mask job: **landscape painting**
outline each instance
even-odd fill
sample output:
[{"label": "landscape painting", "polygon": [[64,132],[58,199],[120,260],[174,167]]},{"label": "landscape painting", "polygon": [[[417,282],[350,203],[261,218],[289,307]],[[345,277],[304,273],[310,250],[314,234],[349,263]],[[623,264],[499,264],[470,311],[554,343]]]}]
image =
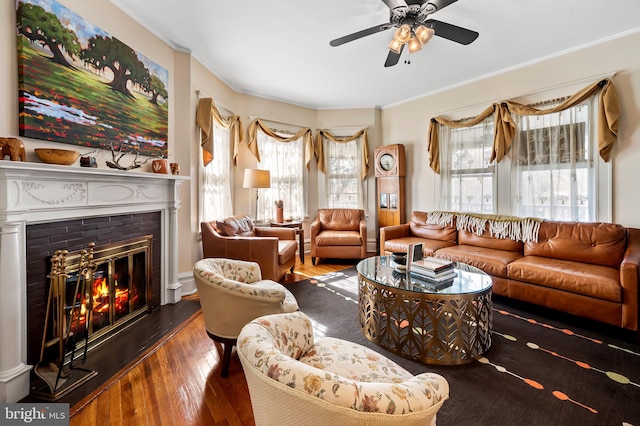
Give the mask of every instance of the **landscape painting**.
[{"label": "landscape painting", "polygon": [[16,0],[19,89],[19,134],[23,136],[89,147],[135,152],[151,157],[168,157],[168,71],[102,30],[53,0]]}]

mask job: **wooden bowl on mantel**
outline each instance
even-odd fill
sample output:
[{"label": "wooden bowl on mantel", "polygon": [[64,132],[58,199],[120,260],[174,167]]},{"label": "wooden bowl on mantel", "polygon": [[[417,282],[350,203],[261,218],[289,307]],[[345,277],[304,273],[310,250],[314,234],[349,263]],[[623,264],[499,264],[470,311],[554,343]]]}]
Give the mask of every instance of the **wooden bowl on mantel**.
[{"label": "wooden bowl on mantel", "polygon": [[70,165],[74,163],[79,158],[80,154],[79,152],[74,150],[58,149],[40,148],[36,148],[35,152],[39,159],[44,162],[49,164],[66,165]]}]

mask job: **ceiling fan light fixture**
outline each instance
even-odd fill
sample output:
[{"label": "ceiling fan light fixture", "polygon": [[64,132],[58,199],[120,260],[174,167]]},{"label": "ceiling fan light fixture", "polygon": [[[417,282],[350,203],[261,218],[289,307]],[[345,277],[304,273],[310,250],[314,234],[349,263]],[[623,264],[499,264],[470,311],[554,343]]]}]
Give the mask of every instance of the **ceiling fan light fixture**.
[{"label": "ceiling fan light fixture", "polygon": [[421,50],[421,44],[417,37],[413,37],[408,41],[407,45],[410,53],[413,53],[418,51]]},{"label": "ceiling fan light fixture", "polygon": [[415,34],[418,39],[422,45],[424,45],[434,36],[435,32],[432,28],[429,28],[423,25],[419,25],[415,30]]},{"label": "ceiling fan light fixture", "polygon": [[402,47],[404,43],[401,43],[397,41],[395,37],[391,40],[391,41],[387,47],[392,51],[397,54],[399,55],[401,52]]},{"label": "ceiling fan light fixture", "polygon": [[408,42],[410,39],[412,34],[411,32],[411,28],[408,24],[404,24],[401,26],[395,31],[394,36],[394,40],[396,40],[399,44],[403,44]]}]

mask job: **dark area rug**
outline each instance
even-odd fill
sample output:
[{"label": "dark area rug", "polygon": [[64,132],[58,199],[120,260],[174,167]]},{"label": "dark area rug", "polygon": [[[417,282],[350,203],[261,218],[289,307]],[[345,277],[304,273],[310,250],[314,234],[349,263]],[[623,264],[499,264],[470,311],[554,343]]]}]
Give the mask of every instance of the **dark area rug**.
[{"label": "dark area rug", "polygon": [[494,296],[492,348],[485,354],[484,360],[458,366],[427,365],[397,356],[367,340],[360,331],[357,314],[358,286],[355,267],[287,285],[298,301],[300,307],[314,322],[315,333],[349,340],[371,348],[393,360],[414,374],[430,371],[442,374],[450,383],[450,397],[438,414],[438,425],[448,425],[631,425],[640,426],[640,343],[635,333],[527,304]]}]

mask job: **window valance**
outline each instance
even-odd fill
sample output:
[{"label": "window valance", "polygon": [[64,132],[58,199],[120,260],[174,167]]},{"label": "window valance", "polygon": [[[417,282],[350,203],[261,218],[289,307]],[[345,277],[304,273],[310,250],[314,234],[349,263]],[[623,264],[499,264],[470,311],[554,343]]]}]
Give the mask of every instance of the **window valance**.
[{"label": "window valance", "polygon": [[315,146],[315,155],[318,165],[319,170],[326,174],[326,168],[323,143],[322,142],[324,137],[336,143],[347,143],[362,137],[362,174],[361,179],[364,180],[367,175],[369,167],[368,139],[366,129],[362,129],[353,135],[342,137],[336,137],[326,130],[319,130],[317,134],[317,138]]},{"label": "window valance", "polygon": [[260,130],[267,135],[277,141],[285,143],[292,142],[302,137],[305,149],[305,164],[308,171],[314,150],[311,128],[303,128],[294,135],[288,137],[280,136],[270,128],[260,119],[255,119],[250,124],[247,132],[248,134],[248,140],[247,144],[251,153],[252,153],[259,163],[260,161],[260,157],[257,140],[257,132]]},{"label": "window valance", "polygon": [[615,87],[610,79],[603,79],[579,91],[560,104],[552,108],[541,110],[511,101],[506,101],[489,106],[477,116],[463,121],[452,121],[442,117],[435,117],[430,120],[428,149],[430,166],[435,173],[440,173],[440,151],[437,128],[438,124],[454,128],[469,127],[477,124],[494,113],[495,133],[493,151],[490,161],[500,162],[509,151],[516,132],[516,125],[510,113],[522,115],[542,115],[562,111],[577,105],[596,93],[600,91],[598,118],[598,146],[600,155],[604,161],[609,161],[613,145],[617,137],[618,129],[618,120],[621,114],[619,102]]},{"label": "window valance", "polygon": [[237,157],[239,150],[239,146],[242,140],[243,129],[240,117],[236,115],[232,115],[226,118],[222,117],[215,105],[212,98],[201,98],[198,103],[196,114],[196,122],[201,131],[201,146],[203,153],[203,165],[206,166],[213,160],[213,125],[214,119],[217,124],[226,129],[229,129],[231,133],[231,142],[233,149],[233,158],[234,166],[237,166]]}]

